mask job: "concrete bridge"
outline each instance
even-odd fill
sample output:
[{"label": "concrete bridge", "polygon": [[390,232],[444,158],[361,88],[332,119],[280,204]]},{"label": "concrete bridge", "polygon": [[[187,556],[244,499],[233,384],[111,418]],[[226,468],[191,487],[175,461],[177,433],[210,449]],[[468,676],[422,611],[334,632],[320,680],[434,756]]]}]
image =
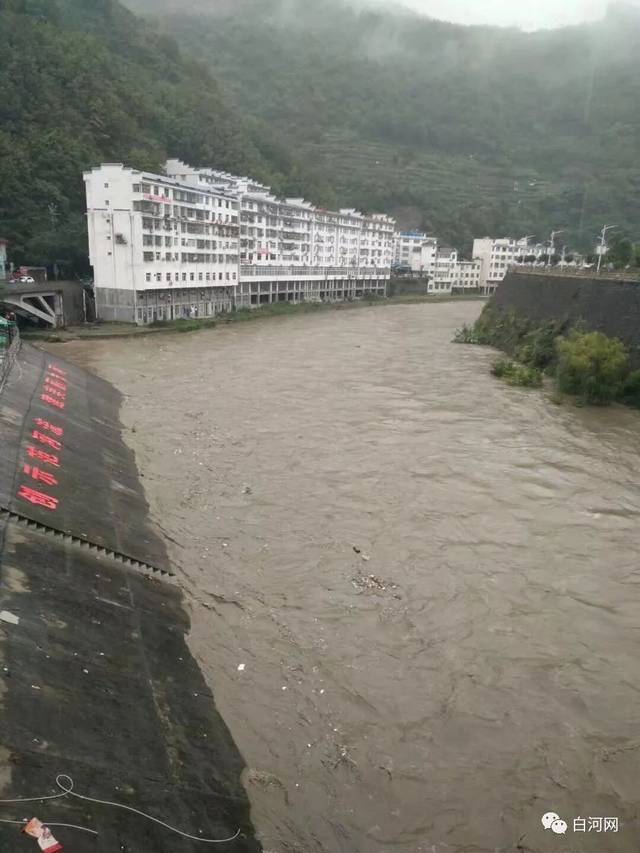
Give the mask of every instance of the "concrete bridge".
[{"label": "concrete bridge", "polygon": [[[92,307],[85,304],[83,285],[75,281],[54,281],[51,282],[19,283],[9,282],[3,285],[0,302],[7,310],[12,311],[21,318],[33,321],[40,321],[50,327],[54,328],[93,319]],[[92,316],[85,318],[85,312],[88,307]]]}]

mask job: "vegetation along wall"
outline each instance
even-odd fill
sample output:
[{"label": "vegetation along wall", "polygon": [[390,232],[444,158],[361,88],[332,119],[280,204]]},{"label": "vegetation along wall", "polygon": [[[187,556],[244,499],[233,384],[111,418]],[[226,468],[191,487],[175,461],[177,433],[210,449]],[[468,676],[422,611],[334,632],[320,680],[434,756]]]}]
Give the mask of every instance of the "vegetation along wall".
[{"label": "vegetation along wall", "polygon": [[493,299],[494,310],[506,313],[514,313],[533,322],[562,321],[571,326],[580,324],[588,331],[599,331],[610,337],[619,338],[628,349],[632,366],[640,367],[640,280],[592,278],[538,274],[523,274],[509,273],[499,287]]}]

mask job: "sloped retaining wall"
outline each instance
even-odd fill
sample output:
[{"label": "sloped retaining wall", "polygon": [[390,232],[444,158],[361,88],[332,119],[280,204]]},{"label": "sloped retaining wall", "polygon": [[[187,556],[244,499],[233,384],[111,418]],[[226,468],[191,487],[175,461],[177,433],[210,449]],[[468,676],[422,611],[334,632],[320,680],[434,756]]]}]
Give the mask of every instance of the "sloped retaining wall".
[{"label": "sloped retaining wall", "polygon": [[640,367],[640,280],[628,280],[537,274],[512,272],[508,274],[492,299],[492,304],[500,311],[510,311],[534,321],[562,320],[571,324],[582,323],[586,329],[619,338],[628,348],[633,366]]}]

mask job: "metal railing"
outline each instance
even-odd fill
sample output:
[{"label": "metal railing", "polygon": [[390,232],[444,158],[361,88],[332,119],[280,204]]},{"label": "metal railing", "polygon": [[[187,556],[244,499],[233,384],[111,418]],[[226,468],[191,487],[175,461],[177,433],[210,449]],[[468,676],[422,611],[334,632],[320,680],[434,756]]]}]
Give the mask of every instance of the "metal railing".
[{"label": "metal railing", "polygon": [[519,274],[545,276],[585,278],[603,280],[613,280],[618,281],[622,280],[640,282],[640,270],[620,270],[616,271],[602,270],[599,273],[595,268],[591,269],[586,269],[574,267],[561,267],[557,266],[551,267],[528,267],[517,265],[510,265],[508,271]]},{"label": "metal railing", "polygon": [[9,326],[9,342],[7,347],[0,347],[0,391],[1,391],[17,358],[18,353],[21,345],[21,340],[17,326]]},{"label": "metal railing", "polygon": [[383,277],[387,279],[390,275],[390,267],[342,267],[292,266],[269,266],[247,265],[241,264],[241,278],[274,276],[281,277],[306,277],[311,276],[351,278]]}]

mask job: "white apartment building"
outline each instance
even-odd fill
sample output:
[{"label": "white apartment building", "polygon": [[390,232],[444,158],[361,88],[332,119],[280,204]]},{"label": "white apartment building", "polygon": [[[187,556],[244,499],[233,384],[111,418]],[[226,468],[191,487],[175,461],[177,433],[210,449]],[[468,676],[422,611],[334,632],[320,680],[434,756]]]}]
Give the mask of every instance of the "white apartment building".
[{"label": "white apartment building", "polygon": [[534,244],[530,243],[528,238],[515,239],[507,237],[501,238],[484,237],[486,238],[474,239],[473,248],[473,257],[480,259],[482,265],[481,269],[480,284],[481,291],[486,294],[493,293],[506,274],[510,265],[517,263],[523,263],[525,259],[531,257],[538,259],[545,255],[550,249],[544,244],[538,243]]},{"label": "white apartment building", "polygon": [[178,160],[169,160],[166,167],[169,177],[197,188],[208,187],[234,195],[240,202],[240,284],[236,292],[236,305],[244,307],[279,301],[312,301],[357,298],[368,294],[385,295],[393,256],[394,219],[382,214],[365,215],[353,209],[330,211],[318,208],[301,198],[277,199],[269,188],[250,179],[211,169],[195,169]]},{"label": "white apartment building", "polygon": [[144,323],[188,317],[206,317],[232,308],[239,281],[239,200],[226,192],[205,188],[196,188],[167,177],[127,168],[121,164],[103,164],[84,173],[86,192],[90,263],[93,267],[97,312],[100,319]]},{"label": "white apartment building", "polygon": [[452,288],[457,291],[463,291],[468,290],[479,291],[481,286],[481,282],[482,262],[477,257],[472,260],[459,260],[455,267]]},{"label": "white apartment building", "polygon": [[445,247],[437,249],[432,276],[429,280],[427,286],[427,292],[438,294],[451,293],[455,283],[457,275],[456,271],[458,266],[458,253],[456,249]]},{"label": "white apartment building", "polygon": [[419,276],[432,276],[435,268],[438,240],[428,236],[423,232],[411,231],[409,232],[397,232],[394,236],[394,255],[393,266],[399,269],[409,270]]}]

